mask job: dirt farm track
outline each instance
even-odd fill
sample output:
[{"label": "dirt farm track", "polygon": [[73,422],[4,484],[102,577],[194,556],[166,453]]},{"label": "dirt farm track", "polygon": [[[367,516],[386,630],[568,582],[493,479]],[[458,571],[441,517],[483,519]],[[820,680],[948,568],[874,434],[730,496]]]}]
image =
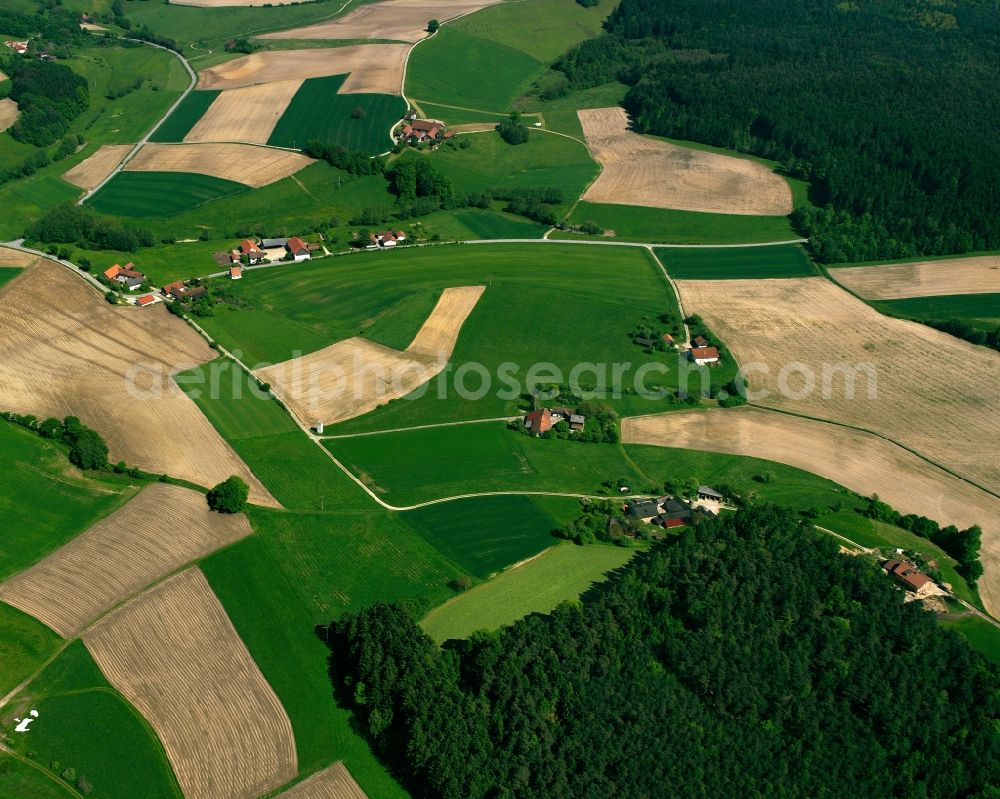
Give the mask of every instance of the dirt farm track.
[{"label": "dirt farm track", "polygon": [[120,509],[29,569],[0,584],[0,599],[32,615],[66,638],[74,636],[102,613],[173,570],[251,533],[246,516],[211,513],[202,493],[174,485],[153,483]]},{"label": "dirt farm track", "polygon": [[149,308],[111,307],[100,295],[61,265],[0,248],[0,263],[28,266],[24,273],[6,286],[0,297],[0,346],[7,355],[0,362],[0,405],[2,409],[44,417],[74,415],[105,437],[112,462],[123,459],[130,465],[155,474],[165,473],[209,487],[235,473],[248,482],[253,502],[277,507],[277,503],[196,406],[172,381],[171,374],[212,360],[216,355],[198,335],[160,305]]},{"label": "dirt farm track", "polygon": [[779,462],[823,476],[865,496],[875,493],[902,512],[921,514],[941,522],[965,527],[979,523],[984,531],[981,556],[985,572],[979,583],[980,594],[990,613],[1000,613],[1000,500],[935,467],[911,453],[876,436],[830,424],[748,407],[728,410],[687,411],[624,419],[622,423],[622,443],[656,445],[757,457]]},{"label": "dirt farm track", "polygon": [[[789,279],[677,281],[685,311],[701,315],[710,329],[723,340],[746,372],[754,403],[855,426],[884,435],[993,492],[1000,493],[1000,459],[985,457],[984,444],[997,441],[1000,416],[1000,354],[965,342],[920,324],[886,317],[822,277]],[[852,399],[845,374],[855,376]]]},{"label": "dirt farm track", "polygon": [[292,726],[285,710],[253,660],[200,570],[191,568],[167,580],[103,618],[83,636],[84,643],[110,682],[139,710],[160,737],[186,799],[253,799],[293,779],[298,769]]}]

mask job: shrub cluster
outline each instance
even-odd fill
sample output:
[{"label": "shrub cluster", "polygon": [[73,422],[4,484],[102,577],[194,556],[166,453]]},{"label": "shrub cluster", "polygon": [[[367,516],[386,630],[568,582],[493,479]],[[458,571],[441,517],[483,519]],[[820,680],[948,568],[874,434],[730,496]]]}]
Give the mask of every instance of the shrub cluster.
[{"label": "shrub cluster", "polygon": [[136,251],[139,247],[156,245],[156,239],[151,230],[127,225],[115,219],[97,216],[85,209],[72,203],[65,203],[53,209],[29,227],[26,233],[29,239],[49,243],[74,243],[82,249],[107,249],[119,251]]}]

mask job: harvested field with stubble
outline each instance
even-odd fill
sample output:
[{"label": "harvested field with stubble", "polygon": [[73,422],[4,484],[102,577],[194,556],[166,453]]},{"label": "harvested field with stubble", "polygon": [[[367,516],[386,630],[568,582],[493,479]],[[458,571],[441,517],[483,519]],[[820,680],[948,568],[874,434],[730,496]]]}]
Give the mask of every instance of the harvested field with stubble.
[{"label": "harvested field with stubble", "polygon": [[688,411],[622,419],[622,443],[645,444],[757,457],[797,467],[832,480],[866,497],[874,493],[902,512],[924,515],[945,525],[954,524],[962,528],[979,523],[983,529],[982,560],[985,572],[978,585],[985,605],[994,614],[1000,612],[1000,499],[930,464],[902,448],[876,436],[832,424],[749,407],[726,410]]},{"label": "harvested field with stubble", "polygon": [[601,174],[583,195],[583,199],[593,202],[729,214],[783,216],[792,212],[792,193],[787,182],[763,165],[751,160],[692,149],[631,132],[627,113],[620,107],[578,110],[589,151],[602,167]]},{"label": "harvested field with stubble", "polygon": [[154,482],[121,508],[27,570],[0,584],[0,599],[37,618],[65,638],[75,636],[101,614],[173,570],[250,534],[252,530],[243,514],[226,515],[209,511],[204,495],[187,488]]},{"label": "harvested field with stubble", "polygon": [[0,99],[0,134],[12,126],[19,116],[19,108],[16,102],[8,98]]},{"label": "harvested field with stubble", "polygon": [[891,264],[862,267],[831,268],[829,272],[832,278],[863,298],[870,300],[888,300],[920,297],[996,293],[1000,293],[1000,256],[974,256],[972,257],[936,260],[903,264]]},{"label": "harvested field with stubble", "polygon": [[331,424],[360,416],[391,400],[405,396],[436,376],[448,362],[463,324],[484,292],[483,285],[445,288],[435,307],[405,351],[400,351],[355,336],[312,353],[258,370],[256,374],[262,381],[270,383],[275,394],[287,404],[303,424],[312,425],[318,420]]},{"label": "harvested field with stubble", "polygon": [[186,799],[253,799],[293,779],[297,771],[297,757],[291,723],[282,705],[252,658],[199,568],[191,568],[169,579],[109,614],[84,634],[83,641],[107,679],[120,691],[150,723],[162,742]]},{"label": "harvested field with stubble", "polygon": [[302,80],[286,80],[222,91],[184,138],[184,142],[249,142],[266,144],[275,126],[301,86]]},{"label": "harvested field with stubble", "polygon": [[161,172],[198,173],[236,182],[256,188],[278,181],[315,162],[300,153],[250,144],[224,143],[164,144],[148,143],[125,166],[125,172]]},{"label": "harvested field with stubble", "polygon": [[278,795],[275,799],[369,799],[343,764],[338,762],[332,766],[317,773],[285,792]]},{"label": "harvested field with stubble", "polygon": [[[0,362],[0,408],[41,417],[75,415],[102,434],[109,447],[111,462],[124,459],[128,464],[155,474],[168,474],[209,487],[235,473],[250,485],[250,501],[276,507],[277,503],[195,405],[168,377],[173,373],[214,359],[215,355],[200,336],[163,308],[114,307],[66,269],[42,258],[32,258],[30,267],[7,287],[0,299],[0,347],[6,355]],[[0,262],[19,265],[22,259],[12,251],[0,247]]]},{"label": "harvested field with stubble", "polygon": [[198,89],[232,89],[259,84],[349,74],[339,90],[340,94],[363,93],[401,95],[403,77],[409,46],[402,44],[369,44],[320,49],[265,51],[245,56],[208,68],[200,73]]},{"label": "harvested field with stubble", "polygon": [[92,189],[101,183],[115,168],[134,145],[124,144],[122,145],[103,145],[91,155],[62,175],[62,179],[82,189],[88,190]]},{"label": "harvested field with stubble", "polygon": [[[1000,430],[1000,354],[912,322],[886,317],[826,279],[814,278],[714,281],[677,281],[685,311],[701,315],[708,327],[722,339],[745,370],[751,365],[748,384],[753,392],[770,392],[756,400],[757,404],[869,429],[904,445],[992,491],[1000,491],[1000,460],[984,456],[983,443],[996,441]],[[853,399],[849,395],[844,369],[858,369]],[[869,397],[870,372],[874,373],[875,398]],[[806,371],[814,378],[815,388],[809,392]]]},{"label": "harvested field with stubble", "polygon": [[257,39],[314,39],[325,40],[374,39],[416,42],[428,36],[427,27],[429,21],[434,18],[441,22],[473,12],[502,0],[454,0],[450,2],[419,0],[388,0],[362,6],[341,17],[307,26],[260,35]]}]

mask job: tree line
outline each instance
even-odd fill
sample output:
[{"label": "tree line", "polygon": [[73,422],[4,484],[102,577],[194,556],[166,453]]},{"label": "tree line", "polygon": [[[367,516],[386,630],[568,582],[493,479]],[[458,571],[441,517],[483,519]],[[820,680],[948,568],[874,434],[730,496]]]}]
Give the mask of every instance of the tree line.
[{"label": "tree line", "polygon": [[809,181],[813,207],[798,208],[792,220],[811,239],[814,256],[822,262],[887,259],[1000,248],[1000,207],[994,198],[1000,175],[1000,64],[997,54],[1000,6],[966,0],[940,7],[912,0],[885,0],[879,3],[833,3],[826,0],[805,0],[791,4],[781,0],[623,0],[606,22],[606,35],[579,45],[555,64],[568,78],[567,91],[619,80],[630,86],[623,103],[638,131],[706,143],[777,160],[790,176]]},{"label": "tree line", "polygon": [[342,617],[325,628],[332,679],[341,700],[350,705],[375,751],[414,796],[457,799],[708,797],[966,799],[993,797],[1000,777],[1000,739],[994,726],[1000,707],[1000,671],[913,603],[906,603],[885,575],[862,560],[839,555],[835,543],[816,535],[784,509],[756,504],[732,516],[703,522],[635,557],[610,580],[548,615],[533,615],[493,633],[482,632],[437,649],[404,605],[380,604]]},{"label": "tree line", "polygon": [[125,224],[114,218],[98,216],[73,203],[65,203],[54,208],[27,228],[26,237],[31,240],[49,243],[72,243],[83,249],[106,249],[131,252],[141,247],[152,246],[158,242],[150,229]]}]

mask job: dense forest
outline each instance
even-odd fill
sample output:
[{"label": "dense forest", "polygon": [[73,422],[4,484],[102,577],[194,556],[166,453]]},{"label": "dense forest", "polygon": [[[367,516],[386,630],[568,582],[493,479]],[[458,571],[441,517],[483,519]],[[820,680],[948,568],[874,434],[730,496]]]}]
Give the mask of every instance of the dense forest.
[{"label": "dense forest", "polygon": [[786,510],[757,504],[726,518],[703,522],[635,559],[610,581],[590,591],[579,604],[564,604],[550,615],[533,615],[503,630],[435,647],[403,606],[383,604],[341,618],[324,631],[331,650],[331,675],[344,701],[352,705],[377,754],[392,767],[414,796],[449,799],[711,797],[904,797],[913,799],[995,797],[1000,778],[1000,736],[994,724],[1000,710],[1000,673],[955,634],[938,628],[932,615],[907,602],[882,573],[864,560],[839,555],[835,544],[807,530]]},{"label": "dense forest", "polygon": [[64,65],[45,60],[17,60],[9,67],[11,82],[9,97],[17,103],[21,112],[17,122],[11,127],[11,134],[15,139],[38,146],[47,146],[66,134],[72,120],[85,111],[89,102],[89,90],[87,80]]},{"label": "dense forest", "polygon": [[1000,91],[1000,8],[995,2],[914,0],[800,0],[623,0],[606,22],[606,34],[570,52],[555,65],[569,77],[568,89],[584,88],[617,79],[631,86],[623,103],[639,131],[721,146],[778,160],[790,175],[809,180],[814,207],[797,210],[793,222],[811,238],[816,258],[826,262],[882,259],[1000,248]]}]

